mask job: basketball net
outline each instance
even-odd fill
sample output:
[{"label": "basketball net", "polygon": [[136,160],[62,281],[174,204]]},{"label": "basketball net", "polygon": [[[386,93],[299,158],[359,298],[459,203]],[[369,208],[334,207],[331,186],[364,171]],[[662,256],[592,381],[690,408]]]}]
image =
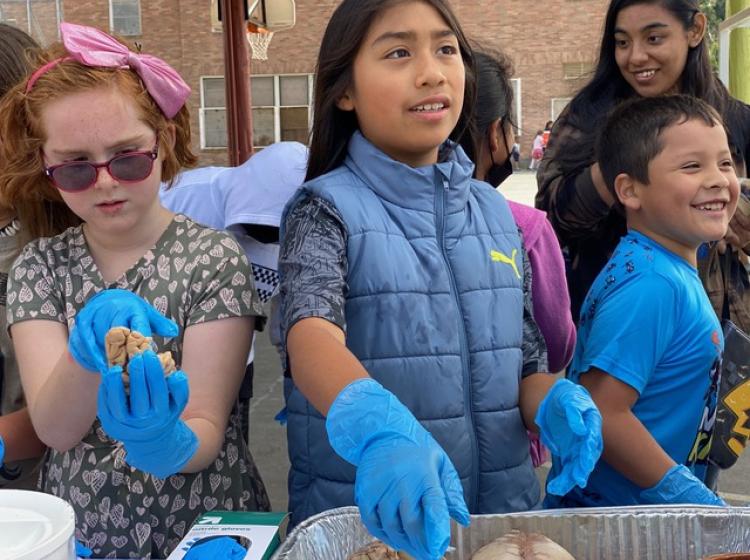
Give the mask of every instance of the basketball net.
[{"label": "basketball net", "polygon": [[251,22],[247,22],[247,30],[246,34],[247,40],[250,45],[251,49],[252,58],[256,60],[268,60],[267,51],[274,34],[273,32],[258,26]]}]

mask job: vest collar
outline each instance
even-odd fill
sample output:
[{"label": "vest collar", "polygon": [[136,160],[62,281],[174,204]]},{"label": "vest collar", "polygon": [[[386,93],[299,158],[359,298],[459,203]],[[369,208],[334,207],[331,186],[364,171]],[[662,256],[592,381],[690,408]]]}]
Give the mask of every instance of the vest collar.
[{"label": "vest collar", "polygon": [[394,160],[370,143],[360,132],[356,131],[350,140],[345,165],[364,181],[377,195],[386,201],[397,206],[414,210],[434,212],[435,208],[436,178],[442,186],[446,179],[449,191],[446,197],[445,208],[448,213],[460,212],[465,208],[470,190],[470,182],[473,175],[474,165],[465,154],[462,148],[449,141],[442,147],[453,147],[446,161],[431,165],[415,168]]}]

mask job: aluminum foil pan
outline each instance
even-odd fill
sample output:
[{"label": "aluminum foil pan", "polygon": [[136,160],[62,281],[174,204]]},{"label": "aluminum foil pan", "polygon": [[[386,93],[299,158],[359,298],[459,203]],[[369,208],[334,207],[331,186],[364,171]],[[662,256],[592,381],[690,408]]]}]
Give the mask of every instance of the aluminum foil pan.
[{"label": "aluminum foil pan", "polygon": [[[470,560],[472,552],[512,529],[544,534],[564,547],[578,560],[701,560],[705,555],[729,552],[750,552],[750,508],[671,507],[639,506],[640,507],[548,510],[501,515],[474,515],[469,528],[454,526],[451,543],[453,550],[446,556],[446,560]],[[352,553],[373,540],[362,524],[356,507],[331,510],[306,520],[293,531],[274,556],[272,560],[345,560]]]}]

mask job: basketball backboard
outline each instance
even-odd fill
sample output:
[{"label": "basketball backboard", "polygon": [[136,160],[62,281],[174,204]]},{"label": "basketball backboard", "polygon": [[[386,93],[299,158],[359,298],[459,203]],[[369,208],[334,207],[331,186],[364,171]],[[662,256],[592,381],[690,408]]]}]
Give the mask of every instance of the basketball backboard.
[{"label": "basketball backboard", "polygon": [[258,26],[272,32],[288,29],[295,25],[296,10],[294,0],[250,0],[248,3],[248,20]]}]

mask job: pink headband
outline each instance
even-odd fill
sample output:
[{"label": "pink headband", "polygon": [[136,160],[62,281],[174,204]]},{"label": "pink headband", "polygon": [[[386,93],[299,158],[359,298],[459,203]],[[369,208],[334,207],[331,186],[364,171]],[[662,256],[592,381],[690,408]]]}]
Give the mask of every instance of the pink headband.
[{"label": "pink headband", "polygon": [[85,66],[115,68],[131,68],[139,75],[149,93],[167,118],[173,118],[184,105],[191,91],[189,86],[174,69],[161,59],[147,54],[134,53],[107,34],[95,28],[63,22],[60,26],[60,31],[64,45],[70,55],[53,60],[37,69],[28,80],[26,92],[30,92],[37,80],[52,68],[65,61],[74,60]]}]

